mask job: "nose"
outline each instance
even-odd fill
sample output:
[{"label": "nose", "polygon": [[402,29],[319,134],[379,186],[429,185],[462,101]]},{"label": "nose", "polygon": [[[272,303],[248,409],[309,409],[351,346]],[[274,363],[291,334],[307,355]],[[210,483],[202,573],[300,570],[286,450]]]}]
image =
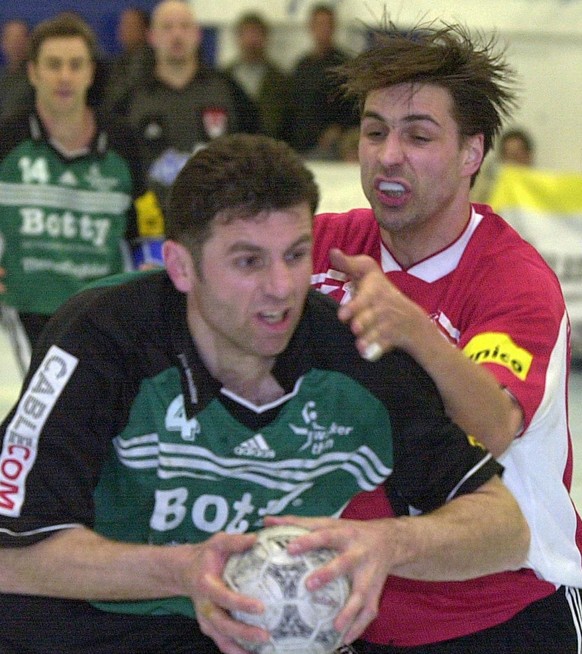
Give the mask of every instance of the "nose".
[{"label": "nose", "polygon": [[71,66],[65,64],[60,67],[59,72],[60,76],[59,74],[61,80],[68,81],[74,74],[73,70]]},{"label": "nose", "polygon": [[293,279],[291,271],[288,265],[285,261],[278,261],[272,263],[265,272],[264,285],[265,292],[273,298],[282,299],[289,297],[293,286]]},{"label": "nose", "polygon": [[404,151],[402,142],[399,134],[395,131],[390,131],[384,140],[380,149],[379,157],[381,162],[385,167],[389,167],[393,165],[397,165],[402,163],[404,159]]}]

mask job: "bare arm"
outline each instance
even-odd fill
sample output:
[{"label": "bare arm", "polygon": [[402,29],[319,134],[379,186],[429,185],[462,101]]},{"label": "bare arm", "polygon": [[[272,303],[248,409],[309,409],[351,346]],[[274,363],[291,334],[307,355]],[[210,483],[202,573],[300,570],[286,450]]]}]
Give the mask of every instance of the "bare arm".
[{"label": "bare arm", "polygon": [[[202,627],[227,654],[245,654],[245,650],[236,644],[234,638],[264,640],[269,636],[260,629],[234,621],[227,612],[234,608],[251,613],[263,610],[261,602],[229,590],[221,579],[222,571],[230,553],[249,548],[256,538],[251,534],[216,534],[203,543],[195,545],[157,546],[116,542],[106,539],[86,528],[75,528],[62,531],[38,543],[25,547],[0,549],[0,592],[49,596],[85,600],[134,600],[180,596],[191,597]],[[223,618],[218,629],[204,627],[204,617],[211,598],[214,610]]]},{"label": "bare arm", "polygon": [[[502,390],[494,377],[485,369],[475,364],[446,340],[421,308],[399,291],[386,277],[374,261],[365,255],[350,257],[334,249],[329,256],[335,268],[348,274],[357,285],[357,295],[349,302],[340,308],[338,314],[341,320],[349,324],[357,339],[357,348],[363,355],[369,345],[375,343],[384,352],[395,346],[403,349],[423,367],[436,384],[448,414],[463,430],[479,439],[495,456],[499,456],[506,450],[521,427],[523,416],[520,408],[510,396]],[[479,403],[479,410],[476,410],[476,397]]]},{"label": "bare arm", "polygon": [[529,545],[529,529],[514,498],[498,478],[492,478],[473,493],[460,496],[430,514],[420,516],[358,521],[321,518],[269,518],[274,524],[293,523],[312,529],[313,533],[296,540],[290,548],[295,553],[316,547],[331,547],[342,553],[329,564],[310,575],[311,590],[327,583],[336,576],[347,574],[352,580],[352,594],[347,606],[337,619],[336,626],[340,630],[352,624],[347,635],[347,642],[354,640],[377,614],[379,598],[388,575],[392,574],[407,578],[431,581],[460,581],[504,570],[517,569],[522,566],[526,558]]},{"label": "bare arm", "polygon": [[[346,574],[351,578],[353,591],[347,607],[338,618],[338,629],[353,623],[348,636],[354,640],[376,615],[381,591],[388,574],[428,580],[460,580],[500,570],[519,567],[526,555],[528,544],[528,530],[517,504],[498,479],[493,478],[474,493],[456,498],[445,506],[426,516],[357,521],[326,518],[270,518],[268,522],[300,524],[316,531],[295,542],[295,552],[324,546],[336,548],[342,555],[311,576],[312,588],[325,584],[337,575]],[[255,539],[253,535],[220,533],[197,545],[155,546],[112,542],[85,528],[75,528],[60,532],[36,544],[20,548],[0,549],[0,591],[87,600],[115,600],[186,596],[192,599],[200,627],[227,654],[244,654],[236,639],[265,640],[269,636],[263,630],[236,622],[228,611],[235,609],[248,612],[261,612],[263,604],[228,589],[222,580],[222,571],[230,553],[247,549]]]}]

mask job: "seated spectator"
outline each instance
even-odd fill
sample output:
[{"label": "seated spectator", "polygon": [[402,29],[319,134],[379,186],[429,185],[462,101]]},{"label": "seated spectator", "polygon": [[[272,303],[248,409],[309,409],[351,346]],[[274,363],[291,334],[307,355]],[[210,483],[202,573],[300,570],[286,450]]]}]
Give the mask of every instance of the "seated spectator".
[{"label": "seated spectator", "polygon": [[352,105],[339,96],[337,82],[331,75],[331,69],[347,61],[348,55],[335,45],[336,19],[334,9],[326,5],[315,5],[310,14],[309,29],[313,42],[313,49],[298,61],[292,76],[290,105],[285,121],[284,138],[300,153],[317,158],[336,158],[337,144],[344,128],[358,124],[357,115]]},{"label": "seated spectator", "polygon": [[154,54],[148,42],[148,34],[150,19],[148,12],[138,7],[130,6],[123,10],[120,15],[116,31],[116,39],[121,48],[121,52],[109,61],[109,78],[104,94],[104,108],[109,111],[123,96],[129,86],[145,75],[144,71],[153,69]]},{"label": "seated spectator", "polygon": [[148,186],[157,195],[159,207],[163,211],[168,189],[192,152],[213,139],[228,133],[241,132],[255,132],[259,130],[259,114],[253,102],[236,82],[223,71],[217,71],[200,60],[201,29],[189,4],[178,0],[161,0],[153,10],[148,38],[155,57],[153,73],[142,80],[129,90],[116,109],[126,114],[127,118],[138,134],[142,159],[148,178]]},{"label": "seated spectator", "polygon": [[500,148],[499,158],[502,163],[507,163],[530,166],[534,165],[534,145],[532,137],[523,129],[516,128],[505,131],[500,138]]},{"label": "seated spectator", "polygon": [[226,69],[256,103],[260,113],[262,132],[273,137],[281,136],[284,113],[289,101],[289,81],[286,74],[269,59],[267,52],[269,36],[269,26],[263,17],[256,13],[249,13],[243,15],[238,21],[235,28],[239,55]]},{"label": "seated spectator", "polygon": [[471,198],[473,202],[488,203],[497,177],[499,166],[503,164],[534,166],[534,140],[528,132],[521,128],[512,128],[504,131],[500,137],[498,151],[487,158],[482,166],[471,191]]},{"label": "seated spectator", "polygon": [[28,81],[26,69],[26,64],[29,36],[29,28],[26,22],[20,19],[8,20],[3,26],[0,37],[0,46],[5,64],[0,70],[0,118],[15,112],[23,106],[33,104],[33,91]]}]

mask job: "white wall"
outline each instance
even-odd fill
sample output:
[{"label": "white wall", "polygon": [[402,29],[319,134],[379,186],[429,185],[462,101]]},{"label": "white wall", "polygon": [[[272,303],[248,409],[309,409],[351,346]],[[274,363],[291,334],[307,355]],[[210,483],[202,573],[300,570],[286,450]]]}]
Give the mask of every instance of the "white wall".
[{"label": "white wall", "polygon": [[[537,146],[537,162],[540,167],[561,170],[582,170],[582,142],[580,123],[582,104],[582,0],[335,0],[328,3],[335,5],[341,22],[340,41],[343,46],[357,51],[364,44],[361,35],[362,23],[375,25],[382,17],[387,5],[390,9],[390,17],[405,28],[422,19],[440,18],[464,23],[485,33],[496,32],[507,49],[507,55],[518,74],[522,88],[520,108],[513,120],[533,133]],[[250,10],[261,11],[273,25],[272,57],[288,70],[300,54],[308,48],[309,40],[304,28],[305,19],[314,0],[198,0],[191,0],[201,23],[221,26],[221,45],[219,61],[224,63],[234,56],[234,45],[230,28],[240,13]]]}]

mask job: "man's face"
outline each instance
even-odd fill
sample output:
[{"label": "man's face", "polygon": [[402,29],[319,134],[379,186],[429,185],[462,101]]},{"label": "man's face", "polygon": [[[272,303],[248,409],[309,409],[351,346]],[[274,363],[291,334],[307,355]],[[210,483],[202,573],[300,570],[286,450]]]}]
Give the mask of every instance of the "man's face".
[{"label": "man's face", "polygon": [[253,23],[246,23],[240,27],[238,34],[238,40],[240,52],[244,59],[251,62],[260,61],[264,58],[267,44],[267,36],[261,26]]},{"label": "man's face", "polygon": [[401,84],[370,92],[366,100],[361,125],[359,152],[362,186],[382,229],[389,233],[409,232],[453,218],[468,202],[471,175],[477,170],[482,158],[482,139],[480,135],[461,140],[457,124],[452,115],[452,101],[448,91],[435,85],[419,85]]},{"label": "man's face", "polygon": [[65,114],[79,110],[85,106],[87,93],[93,81],[94,67],[87,44],[81,37],[62,37],[46,39],[40,47],[37,60],[28,64],[29,78],[36,91],[37,104],[53,115]]},{"label": "man's face", "polygon": [[136,49],[146,42],[147,28],[143,19],[137,10],[129,8],[122,13],[120,19],[117,30],[117,39],[124,50],[129,51]]},{"label": "man's face", "polygon": [[286,209],[263,213],[253,219],[237,219],[225,224],[218,220],[203,247],[199,271],[189,297],[190,326],[197,342],[217,353],[224,366],[244,360],[270,359],[285,349],[299,321],[309,287],[312,268],[312,214],[307,203]]},{"label": "man's face", "polygon": [[9,21],[4,26],[2,30],[1,47],[3,53],[8,63],[20,64],[26,60],[28,43],[29,38],[28,33],[28,29],[25,24],[18,21]]},{"label": "man's face", "polygon": [[158,60],[168,64],[178,64],[190,61],[197,52],[200,42],[200,31],[190,8],[186,3],[170,0],[160,4],[153,13],[150,34],[150,43],[154,49]]},{"label": "man's face", "polygon": [[501,160],[504,163],[515,164],[527,166],[531,166],[533,162],[532,154],[522,139],[518,137],[510,137],[505,140],[502,147]]},{"label": "man's face", "polygon": [[333,15],[332,15],[326,11],[317,11],[312,15],[309,27],[314,42],[316,46],[325,49],[332,47],[335,29],[335,21]]}]

